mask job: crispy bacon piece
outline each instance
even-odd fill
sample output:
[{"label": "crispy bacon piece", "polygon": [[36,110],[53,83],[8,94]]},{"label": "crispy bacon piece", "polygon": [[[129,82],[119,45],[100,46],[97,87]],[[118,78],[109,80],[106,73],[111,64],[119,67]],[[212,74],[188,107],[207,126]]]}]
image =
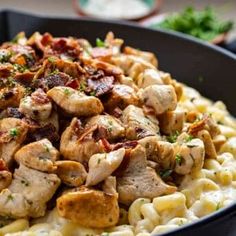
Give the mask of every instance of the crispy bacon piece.
[{"label": "crispy bacon piece", "polygon": [[118,143],[114,145],[113,146],[112,150],[116,150],[120,148],[130,149],[131,147],[131,149],[136,147],[138,145],[138,141],[136,140],[132,140],[134,141],[129,141]]},{"label": "crispy bacon piece", "polygon": [[190,125],[188,129],[188,133],[191,135],[197,135],[198,132],[204,129],[205,125],[206,125],[207,121],[209,118],[208,116],[204,116],[201,120],[197,121]]},{"label": "crispy bacon piece", "polygon": [[4,160],[0,159],[0,171],[8,170],[8,169]]},{"label": "crispy bacon piece", "polygon": [[10,107],[8,107],[7,110],[7,116],[10,117],[19,118],[20,119],[24,117],[24,115],[20,112],[18,108]]},{"label": "crispy bacon piece", "polygon": [[114,77],[112,76],[106,76],[104,77],[96,80],[92,79],[88,79],[88,88],[92,90],[95,94],[94,95],[99,97],[109,92],[113,89]]},{"label": "crispy bacon piece", "polygon": [[50,102],[50,101],[46,94],[43,90],[39,88],[39,90],[38,88],[35,92],[34,91],[31,95],[32,100],[36,103],[39,104],[45,104],[49,102]]},{"label": "crispy bacon piece", "polygon": [[33,80],[33,78],[35,74],[34,72],[28,72],[30,71],[22,73],[17,73],[14,77],[14,78],[16,81],[17,82],[25,86],[29,87],[31,84]]},{"label": "crispy bacon piece", "polygon": [[0,64],[0,77],[3,78],[9,77],[11,75],[11,71],[13,68],[13,66],[9,63],[5,63],[7,64]]}]

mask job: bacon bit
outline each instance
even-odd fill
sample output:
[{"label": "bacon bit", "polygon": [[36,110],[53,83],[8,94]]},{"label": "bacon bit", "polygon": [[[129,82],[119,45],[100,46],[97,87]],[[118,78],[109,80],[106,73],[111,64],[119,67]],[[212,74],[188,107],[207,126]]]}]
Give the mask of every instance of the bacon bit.
[{"label": "bacon bit", "polygon": [[0,77],[5,78],[10,76],[11,75],[11,71],[13,68],[14,67],[10,64],[9,63],[5,64],[0,64]]},{"label": "bacon bit", "polygon": [[20,119],[24,117],[24,115],[20,112],[18,108],[8,107],[7,110],[7,115],[8,117],[12,117]]},{"label": "bacon bit", "polygon": [[78,81],[76,80],[73,80],[69,81],[67,84],[66,82],[66,86],[70,87],[74,89],[78,89],[79,85]]},{"label": "bacon bit", "polygon": [[112,150],[112,146],[108,141],[107,139],[103,138],[100,139],[100,140],[103,147],[106,152],[111,152]]},{"label": "bacon bit", "polygon": [[118,167],[114,173],[115,176],[120,177],[122,176],[124,172],[127,168],[130,162],[131,154],[130,156],[131,149],[126,149],[125,155],[119,167]]},{"label": "bacon bit", "polygon": [[197,120],[198,117],[200,113],[195,111],[191,111],[187,113],[186,116],[186,121],[192,123]]},{"label": "bacon bit", "polygon": [[7,166],[4,160],[0,159],[0,171],[8,170]]},{"label": "bacon bit", "polygon": [[121,143],[114,144],[112,150],[116,150],[120,148],[131,149],[135,148],[138,144],[138,141],[134,140],[132,141],[128,141]]},{"label": "bacon bit", "polygon": [[92,49],[91,56],[94,58],[108,58],[112,56],[112,49],[108,48],[96,47]]},{"label": "bacon bit", "polygon": [[23,85],[28,87],[32,83],[34,75],[36,74],[32,72],[25,72],[23,73],[17,73],[14,78],[17,82]]},{"label": "bacon bit", "polygon": [[94,131],[93,138],[97,141],[101,139],[106,139],[108,137],[108,133],[107,129],[102,126],[98,126],[98,129],[97,129],[95,133]]},{"label": "bacon bit", "polygon": [[83,130],[83,133],[79,136],[81,137],[78,137],[77,141],[80,142],[82,141],[90,135],[91,137],[93,133],[93,132],[98,129],[98,125],[94,125],[90,127]]},{"label": "bacon bit", "polygon": [[39,104],[45,104],[50,102],[50,101],[46,94],[43,90],[39,88],[39,90],[38,88],[35,92],[34,91],[31,95],[32,100],[36,103]]},{"label": "bacon bit", "polygon": [[113,89],[114,77],[112,76],[106,76],[98,80],[88,79],[88,88],[95,92],[95,96],[101,96],[108,93],[109,92]]},{"label": "bacon bit", "polygon": [[207,116],[204,116],[201,120],[197,121],[190,125],[188,129],[188,133],[191,135],[196,135],[199,131],[203,130],[206,124],[208,119],[210,118],[206,115]]},{"label": "bacon bit", "polygon": [[12,138],[9,134],[9,132],[0,132],[0,144],[7,143],[11,141],[12,139]]},{"label": "bacon bit", "polygon": [[122,110],[118,107],[117,107],[112,111],[111,115],[115,116],[116,118],[120,118],[122,115]]},{"label": "bacon bit", "polygon": [[53,40],[53,39],[52,35],[47,32],[46,34],[45,32],[41,39],[41,44],[44,46],[46,46],[50,44]]}]

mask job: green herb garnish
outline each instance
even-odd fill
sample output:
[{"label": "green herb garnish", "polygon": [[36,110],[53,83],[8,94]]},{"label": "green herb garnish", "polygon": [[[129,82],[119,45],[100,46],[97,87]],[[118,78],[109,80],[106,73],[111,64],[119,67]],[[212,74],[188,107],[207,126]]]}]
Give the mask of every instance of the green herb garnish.
[{"label": "green herb garnish", "polygon": [[177,131],[175,132],[169,136],[167,136],[167,141],[171,143],[175,143],[179,135],[179,132]]},{"label": "green herb garnish", "polygon": [[167,178],[172,174],[173,170],[169,169],[165,169],[167,170],[161,170],[160,173],[161,178],[166,179]]},{"label": "green herb garnish", "polygon": [[71,91],[67,88],[64,89],[64,94],[68,96],[71,94]]},{"label": "green herb garnish", "polygon": [[177,164],[180,165],[181,165],[183,157],[179,154],[176,154],[175,159]]},{"label": "green herb garnish", "polygon": [[14,128],[10,129],[10,136],[14,138],[18,136],[19,134],[19,130],[17,128]]},{"label": "green herb garnish", "polygon": [[218,35],[229,32],[233,27],[233,21],[222,21],[218,19],[215,11],[211,7],[207,7],[203,10],[198,11],[192,7],[186,7],[182,12],[169,15],[161,22],[157,24],[152,25],[152,27],[172,30],[184,33],[201,39],[206,41],[210,41],[217,37]]},{"label": "green herb garnish", "polygon": [[189,136],[185,138],[185,142],[190,142],[194,137],[191,135],[189,135]]},{"label": "green herb garnish", "polygon": [[99,47],[105,47],[105,42],[103,41],[99,38],[97,38],[96,41],[96,46]]}]

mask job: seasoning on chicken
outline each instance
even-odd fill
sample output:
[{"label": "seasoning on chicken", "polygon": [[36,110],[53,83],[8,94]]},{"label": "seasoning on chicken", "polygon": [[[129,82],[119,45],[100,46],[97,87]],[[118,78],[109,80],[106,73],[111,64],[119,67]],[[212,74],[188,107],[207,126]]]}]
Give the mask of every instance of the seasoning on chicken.
[{"label": "seasoning on chicken", "polygon": [[70,192],[64,194],[57,199],[57,207],[59,215],[74,222],[86,227],[97,228],[104,228],[114,226],[118,222],[119,216],[119,208],[117,199],[117,195],[111,195],[99,190],[90,189],[83,186],[76,189],[74,189]]},{"label": "seasoning on chicken", "polygon": [[138,139],[142,138],[146,136],[154,136],[159,134],[159,124],[157,119],[153,116],[149,115],[145,115],[142,109],[138,107],[131,105],[130,105],[125,109],[123,111],[122,120],[126,127],[126,137],[129,139]]},{"label": "seasoning on chicken", "polygon": [[1,120],[0,121],[0,159],[2,159],[6,162],[7,166],[11,166],[13,161],[15,152],[18,150],[24,141],[25,140],[28,129],[25,123],[19,119],[15,118],[5,118]]},{"label": "seasoning on chicken", "polygon": [[182,130],[184,125],[185,117],[184,111],[176,110],[174,111],[169,111],[164,113],[158,117],[158,118],[160,125],[160,129],[162,133],[168,135],[178,132],[180,133]]},{"label": "seasoning on chicken", "polygon": [[174,171],[179,174],[184,175],[201,170],[202,166],[203,168],[205,154],[204,143],[199,139],[195,138],[189,141],[175,146],[175,157],[176,165]]},{"label": "seasoning on chicken", "polygon": [[67,113],[74,116],[90,116],[100,114],[103,110],[103,106],[100,100],[97,98],[93,96],[88,96],[69,87],[58,86],[53,88],[47,92],[47,95],[60,107]]},{"label": "seasoning on chicken", "polygon": [[29,96],[22,98],[19,107],[19,111],[28,117],[37,120],[44,120],[48,119],[51,113],[52,109],[52,103],[42,89],[38,89]]},{"label": "seasoning on chicken", "polygon": [[97,128],[97,126],[95,126],[85,129],[82,128],[80,123],[78,119],[77,118],[73,118],[70,125],[64,131],[61,136],[60,147],[60,152],[66,160],[67,159],[77,161],[81,163],[87,163],[90,157],[94,154],[103,152],[103,147],[92,137],[93,133]]},{"label": "seasoning on chicken", "polygon": [[11,215],[12,218],[32,217],[36,218],[44,215],[46,210],[46,204],[52,197],[60,184],[60,179],[54,174],[49,174],[40,172],[36,170],[31,169],[20,164],[20,167],[15,170],[13,179],[11,183],[8,188],[0,193],[0,215],[2,216]]},{"label": "seasoning on chicken", "polygon": [[131,151],[130,156],[130,160],[127,167],[122,175],[117,177],[117,189],[119,196],[119,202],[124,204],[129,205],[138,198],[153,198],[164,194],[168,194],[172,193],[176,191],[176,187],[165,184],[155,171],[153,168],[147,167],[147,163],[145,150],[142,146],[138,145],[136,148]]},{"label": "seasoning on chicken", "polygon": [[90,157],[88,165],[89,166],[89,170],[88,175],[86,181],[86,185],[88,186],[92,186],[97,184],[105,179],[109,176],[118,168],[122,161],[125,154],[125,150],[126,149],[123,148],[119,149],[109,153],[95,154],[94,155]]},{"label": "seasoning on chicken", "polygon": [[138,142],[141,146],[145,148],[146,152],[147,160],[150,160],[156,162],[154,163],[158,163],[159,167],[163,168],[164,169],[172,169],[174,165],[174,148],[172,144],[168,142],[162,141],[161,142],[160,137],[156,136],[150,136],[139,140]]},{"label": "seasoning on chicken", "polygon": [[165,112],[175,110],[175,109],[177,105],[177,99],[176,94],[174,88],[170,85],[152,85],[145,88],[141,91],[140,92],[140,97],[146,106],[151,107],[154,111],[156,115],[159,115],[164,113]]},{"label": "seasoning on chicken", "polygon": [[59,153],[56,148],[54,148],[50,141],[47,139],[42,139],[42,140],[30,143],[30,144],[24,146],[15,153],[15,160],[20,164],[22,164],[30,168],[46,172],[52,172],[56,169],[55,162],[59,157]]},{"label": "seasoning on chicken", "polygon": [[122,109],[123,109],[129,105],[131,104],[134,105],[138,105],[139,103],[139,99],[134,90],[134,89],[126,85],[118,84],[116,86],[115,84],[111,92],[106,101],[105,103],[104,101],[104,106],[108,111],[112,111],[114,108],[118,107]]},{"label": "seasoning on chicken", "polygon": [[82,185],[85,181],[87,176],[87,173],[83,165],[78,162],[72,161],[68,161],[62,160],[64,161],[57,161],[56,164],[57,170],[56,168],[56,173],[58,176],[62,181],[64,183],[69,186],[78,187]]},{"label": "seasoning on chicken", "polygon": [[87,121],[86,127],[90,127],[97,124],[98,126],[103,128],[104,129],[106,133],[105,136],[106,136],[105,138],[109,140],[116,140],[120,138],[124,137],[125,133],[125,129],[120,121],[114,117],[110,115],[106,114],[107,115],[100,115],[94,116]]}]

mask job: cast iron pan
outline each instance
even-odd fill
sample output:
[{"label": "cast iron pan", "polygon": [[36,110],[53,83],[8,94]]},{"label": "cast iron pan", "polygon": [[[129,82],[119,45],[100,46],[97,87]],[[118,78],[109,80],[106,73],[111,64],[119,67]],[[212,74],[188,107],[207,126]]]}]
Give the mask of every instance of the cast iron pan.
[{"label": "cast iron pan", "polygon": [[[108,31],[113,31],[117,37],[123,38],[128,45],[145,50],[149,50],[155,53],[158,57],[160,63],[159,67],[163,70],[171,73],[173,77],[197,89],[204,95],[214,100],[223,100],[226,104],[232,114],[236,115],[236,56],[224,50],[211,45],[202,43],[190,37],[184,36],[178,33],[169,33],[162,31],[147,29],[125,23],[107,22],[101,20],[77,19],[61,19],[40,17],[6,10],[0,13],[0,43],[11,39],[20,31],[25,31],[28,36],[37,31],[42,33],[47,31],[51,33],[55,36],[69,36],[84,37],[94,43],[97,37],[103,38]],[[197,236],[201,235],[216,236],[232,236],[236,235],[236,204],[234,204],[198,221],[195,223],[184,226],[177,230],[163,235],[168,236]]]}]

